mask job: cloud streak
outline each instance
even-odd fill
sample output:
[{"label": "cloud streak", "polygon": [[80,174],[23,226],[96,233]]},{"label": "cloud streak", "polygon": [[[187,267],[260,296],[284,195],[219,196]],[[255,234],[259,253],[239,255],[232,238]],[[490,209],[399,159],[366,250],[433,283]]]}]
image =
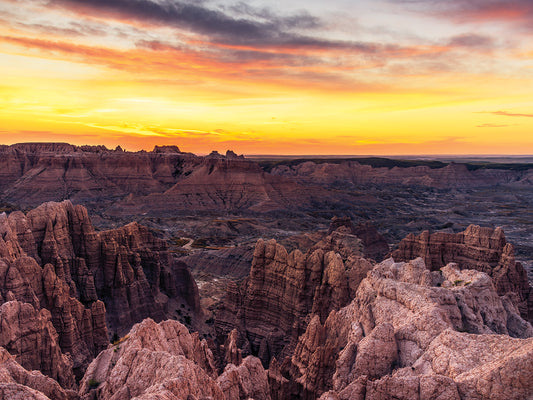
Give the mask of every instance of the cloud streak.
[{"label": "cloud streak", "polygon": [[520,24],[521,28],[529,31],[533,30],[533,2],[529,0],[449,0],[445,1],[439,0],[388,0],[394,3],[402,4],[409,8],[425,14],[429,14],[439,18],[445,17],[457,23],[463,23],[476,22],[474,23],[503,22],[516,23]]},{"label": "cloud streak", "polygon": [[294,30],[303,30],[316,29],[322,27],[322,21],[318,18],[304,12],[294,14],[286,16],[279,15],[267,9],[257,9],[243,3],[224,9],[209,8],[204,2],[133,0],[50,0],[49,5],[69,10],[82,15],[89,15],[99,18],[103,17],[128,22],[134,21],[141,24],[172,27],[178,29],[184,29],[206,37],[215,43],[236,44],[281,44],[305,46],[322,46],[329,43],[322,40],[295,33]]},{"label": "cloud streak", "polygon": [[505,111],[484,111],[480,113],[485,113],[502,116],[513,117],[520,117],[533,118],[533,114],[521,113],[513,113]]},{"label": "cloud streak", "polygon": [[500,128],[512,126],[512,125],[501,124],[483,123],[485,124],[478,125],[475,127],[480,128]]}]

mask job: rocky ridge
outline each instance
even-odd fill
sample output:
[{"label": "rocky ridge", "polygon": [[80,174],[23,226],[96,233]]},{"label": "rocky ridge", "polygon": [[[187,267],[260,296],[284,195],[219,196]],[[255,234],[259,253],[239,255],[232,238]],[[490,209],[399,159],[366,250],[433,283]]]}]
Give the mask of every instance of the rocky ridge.
[{"label": "rocky ridge", "polygon": [[[96,232],[85,222],[83,209],[67,203],[45,205],[47,216],[56,215],[52,222],[44,222],[37,216],[4,216],[0,254],[7,266],[5,284],[0,293],[4,302],[0,307],[1,346],[0,353],[0,392],[12,398],[106,400],[135,399],[289,399],[375,400],[391,398],[406,399],[527,399],[533,392],[533,326],[520,316],[514,292],[499,293],[494,275],[451,262],[439,268],[420,257],[406,262],[396,262],[390,258],[378,264],[362,257],[363,241],[353,234],[346,221],[336,220],[330,232],[304,254],[298,250],[289,253],[275,241],[257,241],[250,274],[241,289],[236,285],[228,291],[228,297],[216,320],[217,343],[202,340],[179,322],[170,320],[157,323],[150,317],[133,326],[130,332],[99,353],[86,370],[77,393],[72,391],[74,375],[62,373],[61,367],[68,371],[76,361],[60,347],[62,334],[54,324],[54,311],[44,307],[47,288],[41,293],[35,288],[48,286],[37,277],[40,269],[44,275],[55,273],[53,288],[61,287],[84,307],[86,303],[71,295],[92,292],[84,290],[80,282],[91,282],[87,274],[76,274],[77,267],[66,250],[72,244],[73,254],[91,254],[89,240],[120,243],[128,251],[116,253],[114,277],[128,272],[123,260],[142,259],[142,251],[152,251],[151,260],[159,260],[159,268],[141,263],[147,283],[151,287],[150,274],[159,270],[159,294],[167,294],[165,253],[165,247],[147,232],[125,229],[122,233]],[[485,260],[473,257],[501,247],[503,237],[497,232],[471,226],[467,249],[453,254],[468,254],[472,267]],[[104,272],[101,279],[92,274],[95,292],[100,295],[99,283],[106,282]],[[59,381],[61,385],[40,373],[23,370],[37,367]],[[21,285],[8,271],[25,272]],[[77,220],[77,231],[68,223]],[[87,256],[86,266],[92,265],[91,257]],[[38,264],[49,260],[43,269]],[[489,263],[487,268],[501,268]],[[106,267],[105,257],[99,262]]]},{"label": "rocky ridge", "polygon": [[61,400],[75,400],[80,399],[75,391],[63,389],[54,379],[48,377],[37,371],[28,371],[15,361],[15,357],[3,348],[0,347],[0,398],[4,399],[19,400],[44,400],[48,399]]},{"label": "rocky ridge", "polygon": [[389,259],[375,266],[361,282],[352,301],[346,306],[330,312],[325,321],[315,314],[298,340],[293,353],[280,363],[274,357],[266,371],[258,358],[252,356],[242,357],[237,329],[230,333],[225,344],[225,368],[217,372],[215,358],[206,341],[200,341],[196,333],[190,334],[184,326],[175,321],[156,322],[148,319],[137,325],[117,344],[101,353],[90,365],[82,381],[79,394],[84,400],[101,399],[177,399],[208,398],[225,400],[244,399],[296,399],[369,400],[393,398],[434,400],[441,399],[527,399],[533,390],[533,327],[519,316],[517,309],[507,297],[498,295],[490,277],[485,273],[473,270],[460,270],[456,264],[449,264],[437,272],[428,271],[422,258],[406,263]]},{"label": "rocky ridge", "polygon": [[314,183],[328,186],[341,182],[345,184],[362,185],[374,184],[381,185],[397,185],[415,187],[450,188],[467,188],[489,186],[497,184],[511,184],[531,185],[533,176],[533,170],[519,171],[513,171],[493,169],[480,169],[471,171],[463,164],[452,163],[440,168],[431,168],[427,166],[405,167],[373,167],[369,165],[363,165],[356,161],[343,161],[339,163],[316,163],[312,161],[307,161],[292,166],[280,165],[273,168],[271,172],[275,175],[291,177],[302,183]]},{"label": "rocky ridge", "polygon": [[159,209],[168,210],[168,208],[179,211],[188,210],[212,211],[223,210],[257,212],[262,213],[279,210],[309,208],[313,200],[318,202],[320,198],[330,199],[331,195],[323,189],[316,186],[312,192],[290,179],[270,174],[263,171],[257,163],[238,156],[229,151],[225,157],[215,152],[204,158],[192,171],[163,193],[154,193],[141,200],[145,204],[149,204],[154,213]]},{"label": "rocky ridge", "polygon": [[243,349],[243,353],[257,355],[267,367],[273,357],[279,358],[290,354],[298,338],[304,331],[311,314],[317,314],[323,322],[331,310],[338,309],[347,304],[353,296],[358,284],[372,265],[369,261],[363,258],[361,241],[355,236],[337,229],[304,254],[297,249],[290,253],[274,240],[267,241],[259,240],[256,245],[249,277],[242,285],[230,284],[227,290],[227,296],[216,316],[215,326],[219,342],[223,344],[225,336],[236,327],[239,333],[239,343]]},{"label": "rocky ridge", "polygon": [[162,399],[185,400],[193,398],[209,398],[215,400],[229,400],[251,398],[262,400],[270,399],[267,375],[260,362],[257,358],[250,356],[246,358],[238,365],[228,364],[222,374],[217,374],[213,355],[205,340],[200,341],[196,333],[190,334],[185,326],[176,321],[166,321],[156,324],[152,319],[148,319],[134,326],[128,336],[115,346],[101,353],[90,365],[80,387],[80,394],[83,399],[119,400],[140,399]]},{"label": "rocky ridge", "polygon": [[121,149],[109,150],[103,146],[75,146],[64,143],[22,143],[9,146],[0,146],[0,199],[20,207],[34,207],[45,201],[60,201],[68,199],[88,205],[92,209],[106,212],[115,217],[148,214],[155,216],[168,215],[169,211],[177,212],[233,210],[262,213],[279,210],[309,208],[313,202],[335,199],[325,190],[316,186],[312,192],[290,179],[264,172],[258,164],[228,150],[225,155],[214,152],[205,157],[181,152],[177,146],[156,146],[153,151],[128,152]]},{"label": "rocky ridge", "polygon": [[[426,265],[423,258],[397,263],[391,258],[375,266],[361,257],[361,241],[351,234],[347,221],[335,219],[328,235],[304,254],[296,250],[290,254],[274,241],[257,243],[250,275],[241,288],[230,286],[225,303],[217,315],[215,324],[226,362],[251,354],[257,355],[268,369],[272,399],[315,399],[323,395],[323,399],[384,399],[393,396],[403,399],[451,399],[506,398],[521,399],[533,392],[530,359],[533,353],[533,327],[520,316],[516,292],[501,293],[494,272],[502,268],[488,263],[482,273],[478,264],[484,259],[475,256],[497,249],[507,246],[504,259],[512,262],[508,265],[515,266],[511,246],[506,243],[502,232],[474,227],[468,229],[470,239],[465,243],[466,252],[449,251],[463,261],[470,260],[470,265],[448,262],[445,266]],[[508,390],[513,374],[517,374],[520,383]],[[492,393],[483,381],[485,375],[495,385]],[[441,363],[453,362],[453,369],[442,369]],[[469,357],[482,351],[483,357]]]},{"label": "rocky ridge", "polygon": [[[321,399],[381,399],[394,397],[400,399],[476,399],[480,398],[503,399],[524,399],[533,392],[532,382],[533,328],[519,316],[518,311],[508,298],[498,296],[489,275],[471,270],[461,270],[453,263],[441,269],[442,273],[430,272],[420,258],[409,263],[395,263],[391,258],[376,266],[361,283],[353,302],[338,311],[332,311],[323,324],[317,316],[312,319],[305,333],[300,337],[294,353],[284,364],[281,372],[287,381],[278,383],[282,388],[280,399],[303,393],[299,398],[314,399],[322,395]],[[515,378],[520,384],[510,384]]]},{"label": "rocky ridge", "polygon": [[38,369],[68,388],[74,386],[74,373],[80,378],[91,359],[108,346],[111,333],[126,333],[134,323],[148,317],[160,320],[165,319],[169,303],[186,301],[194,311],[199,312],[199,300],[196,286],[185,264],[172,262],[165,242],[152,236],[146,228],[134,223],[115,230],[96,232],[84,207],[72,205],[70,201],[59,203],[47,203],[25,214],[18,212],[0,215],[0,300],[4,303],[0,308],[0,337],[5,348],[12,353],[25,368]]},{"label": "rocky ridge", "polygon": [[78,202],[85,202],[111,200],[124,197],[130,193],[139,194],[148,194],[154,192],[163,192],[173,185],[181,175],[194,168],[200,159],[192,154],[180,152],[176,146],[157,147],[151,152],[125,152],[119,147],[111,151],[102,146],[75,146],[64,143],[22,143],[0,148],[0,191],[4,200],[24,207],[34,207],[45,201],[58,201],[69,199]]},{"label": "rocky ridge", "polygon": [[526,272],[520,263],[515,261],[513,244],[507,243],[503,230],[499,228],[493,229],[471,225],[464,231],[456,234],[441,232],[430,234],[427,230],[416,236],[411,234],[399,243],[398,248],[392,252],[392,257],[398,261],[407,261],[421,256],[430,270],[436,270],[451,262],[456,263],[462,269],[475,269],[486,273],[492,277],[499,295],[514,294],[513,298],[518,307],[523,318],[533,322],[533,288],[529,285]]}]

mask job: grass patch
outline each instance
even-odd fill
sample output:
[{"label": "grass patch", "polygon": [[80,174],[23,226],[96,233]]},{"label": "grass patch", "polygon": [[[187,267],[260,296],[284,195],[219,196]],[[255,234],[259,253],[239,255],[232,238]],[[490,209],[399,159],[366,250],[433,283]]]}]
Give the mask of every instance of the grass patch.
[{"label": "grass patch", "polygon": [[112,342],[112,344],[116,346],[122,343],[128,339],[129,337],[129,335],[125,335],[124,337],[119,338],[119,339]]},{"label": "grass patch", "polygon": [[100,384],[101,383],[97,380],[93,378],[91,378],[90,380],[89,378],[88,384],[91,390],[92,389],[96,389]]},{"label": "grass patch", "polygon": [[191,247],[196,248],[204,248],[208,247],[207,239],[203,238],[198,238],[200,239],[195,239],[191,245]]},{"label": "grass patch", "polygon": [[176,237],[177,238],[173,238],[170,240],[172,244],[176,246],[181,247],[189,243],[190,240],[189,239]]}]

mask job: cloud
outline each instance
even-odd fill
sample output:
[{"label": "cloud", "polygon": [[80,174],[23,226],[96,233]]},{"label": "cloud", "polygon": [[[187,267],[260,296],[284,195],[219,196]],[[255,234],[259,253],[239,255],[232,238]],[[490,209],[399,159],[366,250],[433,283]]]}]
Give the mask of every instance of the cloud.
[{"label": "cloud", "polygon": [[189,41],[198,45],[216,45],[232,47],[240,47],[244,50],[253,50],[269,48],[276,50],[281,49],[306,49],[343,50],[362,53],[402,52],[404,47],[390,44],[386,45],[378,43],[352,40],[325,39],[329,23],[304,11],[282,16],[268,8],[258,8],[242,2],[229,6],[214,7],[205,1],[196,2],[160,0],[49,0],[49,5],[68,10],[84,17],[103,18],[130,24],[134,22],[144,27],[151,25],[171,28],[199,36]]},{"label": "cloud", "polygon": [[137,0],[49,0],[50,5],[63,8],[85,16],[102,17],[128,22],[170,27],[193,32],[210,38],[212,42],[231,44],[291,43],[302,45],[322,45],[326,42],[319,39],[307,37],[292,31],[299,30],[317,29],[323,25],[320,19],[305,12],[296,13],[286,16],[277,14],[266,8],[258,9],[244,3],[239,3],[231,7],[221,8],[209,7],[203,2]]},{"label": "cloud", "polygon": [[485,124],[478,125],[475,127],[480,128],[500,128],[512,126],[514,125],[500,124],[485,123]]},{"label": "cloud", "polygon": [[473,33],[469,33],[465,34],[459,35],[452,37],[449,41],[449,45],[455,47],[478,48],[491,48],[495,47],[494,39],[490,37],[485,35],[481,35]]},{"label": "cloud", "polygon": [[491,22],[500,21],[514,23],[520,23],[523,28],[531,31],[533,28],[533,2],[530,0],[451,0],[444,1],[440,0],[388,0],[394,3],[404,4],[411,9],[440,18],[445,17],[459,23],[474,22]]},{"label": "cloud", "polygon": [[505,111],[483,111],[478,113],[484,113],[502,116],[513,117],[524,117],[533,118],[533,114],[521,113],[512,113]]},{"label": "cloud", "polygon": [[[319,89],[362,91],[381,91],[384,86],[400,85],[392,80],[385,84],[387,77],[392,75],[429,76],[439,73],[470,71],[479,72],[478,66],[469,55],[476,50],[482,53],[495,47],[493,38],[475,33],[467,33],[433,43],[423,42],[404,44],[394,44],[377,41],[341,40],[328,36],[328,22],[304,11],[282,15],[269,8],[261,8],[242,3],[226,6],[215,5],[211,1],[159,0],[32,0],[32,4],[46,4],[42,10],[49,18],[18,22],[19,33],[13,28],[8,35],[0,37],[0,41],[48,52],[50,56],[99,65],[140,74],[145,73],[155,79],[167,79],[172,75],[186,81],[205,81],[214,78],[261,80],[301,87],[307,81]],[[456,55],[458,50],[469,50],[460,58]],[[64,18],[53,19],[59,12]],[[32,31],[34,37],[29,37],[28,30]],[[369,74],[359,74],[364,70]]]}]

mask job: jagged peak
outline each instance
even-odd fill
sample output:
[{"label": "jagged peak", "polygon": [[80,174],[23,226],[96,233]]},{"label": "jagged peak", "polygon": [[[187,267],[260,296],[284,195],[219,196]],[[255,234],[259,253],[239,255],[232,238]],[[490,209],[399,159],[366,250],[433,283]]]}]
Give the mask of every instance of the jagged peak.
[{"label": "jagged peak", "polygon": [[174,145],[156,145],[152,151],[154,153],[182,153],[178,146]]},{"label": "jagged peak", "polygon": [[231,150],[227,150],[226,153],[226,158],[229,159],[243,159],[245,158],[244,155],[238,155],[234,152]]}]

